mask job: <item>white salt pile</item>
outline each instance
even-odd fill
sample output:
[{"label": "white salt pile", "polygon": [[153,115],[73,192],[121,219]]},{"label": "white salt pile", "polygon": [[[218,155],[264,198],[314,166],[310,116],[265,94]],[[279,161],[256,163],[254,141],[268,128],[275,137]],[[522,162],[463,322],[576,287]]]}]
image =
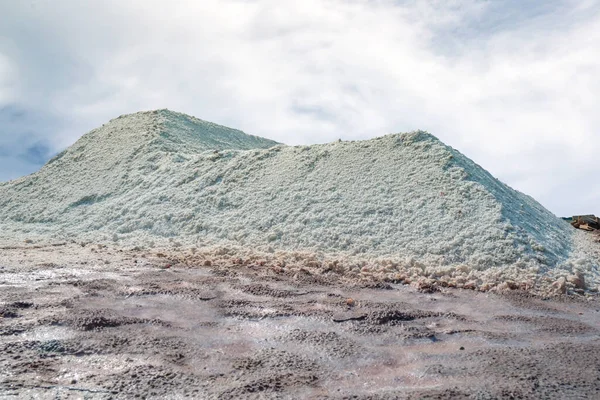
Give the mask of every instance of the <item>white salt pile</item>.
[{"label": "white salt pile", "polygon": [[466,157],[425,132],[389,135],[371,140],[291,147],[166,110],[124,115],[87,134],[33,175],[0,185],[0,225],[3,241],[27,236],[113,242],[149,246],[168,241],[186,246],[235,246],[271,253],[280,251],[312,253],[322,259],[364,260],[378,267],[393,265],[397,271],[411,270],[419,275],[437,277],[461,271],[481,284],[486,280],[547,276],[553,279],[580,271],[590,284],[598,281],[598,261],[585,250],[588,239],[526,195],[509,188]]}]

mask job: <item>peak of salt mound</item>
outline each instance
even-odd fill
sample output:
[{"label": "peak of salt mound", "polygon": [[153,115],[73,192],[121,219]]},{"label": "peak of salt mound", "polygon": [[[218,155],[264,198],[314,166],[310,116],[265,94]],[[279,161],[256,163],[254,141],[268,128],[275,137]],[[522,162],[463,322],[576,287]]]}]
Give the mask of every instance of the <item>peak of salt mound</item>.
[{"label": "peak of salt mound", "polygon": [[66,160],[84,164],[96,163],[99,169],[108,167],[114,163],[119,163],[140,155],[159,152],[188,154],[211,150],[244,150],[258,148],[267,148],[279,144],[274,141],[247,134],[241,131],[198,119],[194,117],[165,109],[141,112],[121,116],[110,121],[102,126],[87,133],[72,146],[49,161],[48,165],[58,162],[64,164]]}]

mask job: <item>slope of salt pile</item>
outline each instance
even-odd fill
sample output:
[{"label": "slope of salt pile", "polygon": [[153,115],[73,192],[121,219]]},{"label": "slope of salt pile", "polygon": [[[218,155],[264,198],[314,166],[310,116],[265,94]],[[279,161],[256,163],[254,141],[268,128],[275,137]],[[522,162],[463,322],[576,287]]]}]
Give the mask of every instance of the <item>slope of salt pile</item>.
[{"label": "slope of salt pile", "polygon": [[329,256],[361,258],[367,260],[393,260],[398,264],[432,269],[453,266],[478,271],[507,267],[542,273],[558,268],[597,271],[597,263],[587,260],[572,261],[574,230],[531,198],[508,187],[467,158],[426,132],[389,135],[371,140],[290,147],[170,111],[162,110],[122,116],[91,132],[36,173],[0,186],[0,224],[4,238],[36,235],[100,241],[104,240],[146,244],[170,239],[186,245],[235,245],[265,251],[305,251]]}]

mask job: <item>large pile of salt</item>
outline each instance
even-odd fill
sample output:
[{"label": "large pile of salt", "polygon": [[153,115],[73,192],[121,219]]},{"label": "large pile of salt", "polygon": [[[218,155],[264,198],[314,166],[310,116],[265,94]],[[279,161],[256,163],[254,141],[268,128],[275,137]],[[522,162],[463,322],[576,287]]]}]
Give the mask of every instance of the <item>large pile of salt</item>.
[{"label": "large pile of salt", "polygon": [[185,245],[234,244],[264,251],[299,250],[328,255],[396,260],[407,265],[417,264],[424,267],[465,266],[475,271],[507,266],[544,272],[560,266],[595,271],[597,267],[593,260],[572,262],[574,230],[530,197],[506,186],[463,155],[425,132],[389,135],[371,140],[291,147],[166,110],[122,116],[87,134],[35,174],[0,185],[0,225],[4,239],[35,235],[142,244],[171,239]]}]

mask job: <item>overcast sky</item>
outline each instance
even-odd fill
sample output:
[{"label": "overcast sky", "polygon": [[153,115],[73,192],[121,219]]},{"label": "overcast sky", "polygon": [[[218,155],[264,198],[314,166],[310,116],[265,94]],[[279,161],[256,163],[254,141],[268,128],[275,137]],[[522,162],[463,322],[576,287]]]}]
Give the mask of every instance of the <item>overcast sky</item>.
[{"label": "overcast sky", "polygon": [[424,129],[470,157],[505,183],[530,195],[559,216],[600,211],[600,1],[503,1],[301,0],[169,0],[0,0],[0,182],[37,171],[52,155],[75,142],[84,133],[117,116],[141,110],[168,108],[289,144],[306,144],[370,138],[384,134]]}]

